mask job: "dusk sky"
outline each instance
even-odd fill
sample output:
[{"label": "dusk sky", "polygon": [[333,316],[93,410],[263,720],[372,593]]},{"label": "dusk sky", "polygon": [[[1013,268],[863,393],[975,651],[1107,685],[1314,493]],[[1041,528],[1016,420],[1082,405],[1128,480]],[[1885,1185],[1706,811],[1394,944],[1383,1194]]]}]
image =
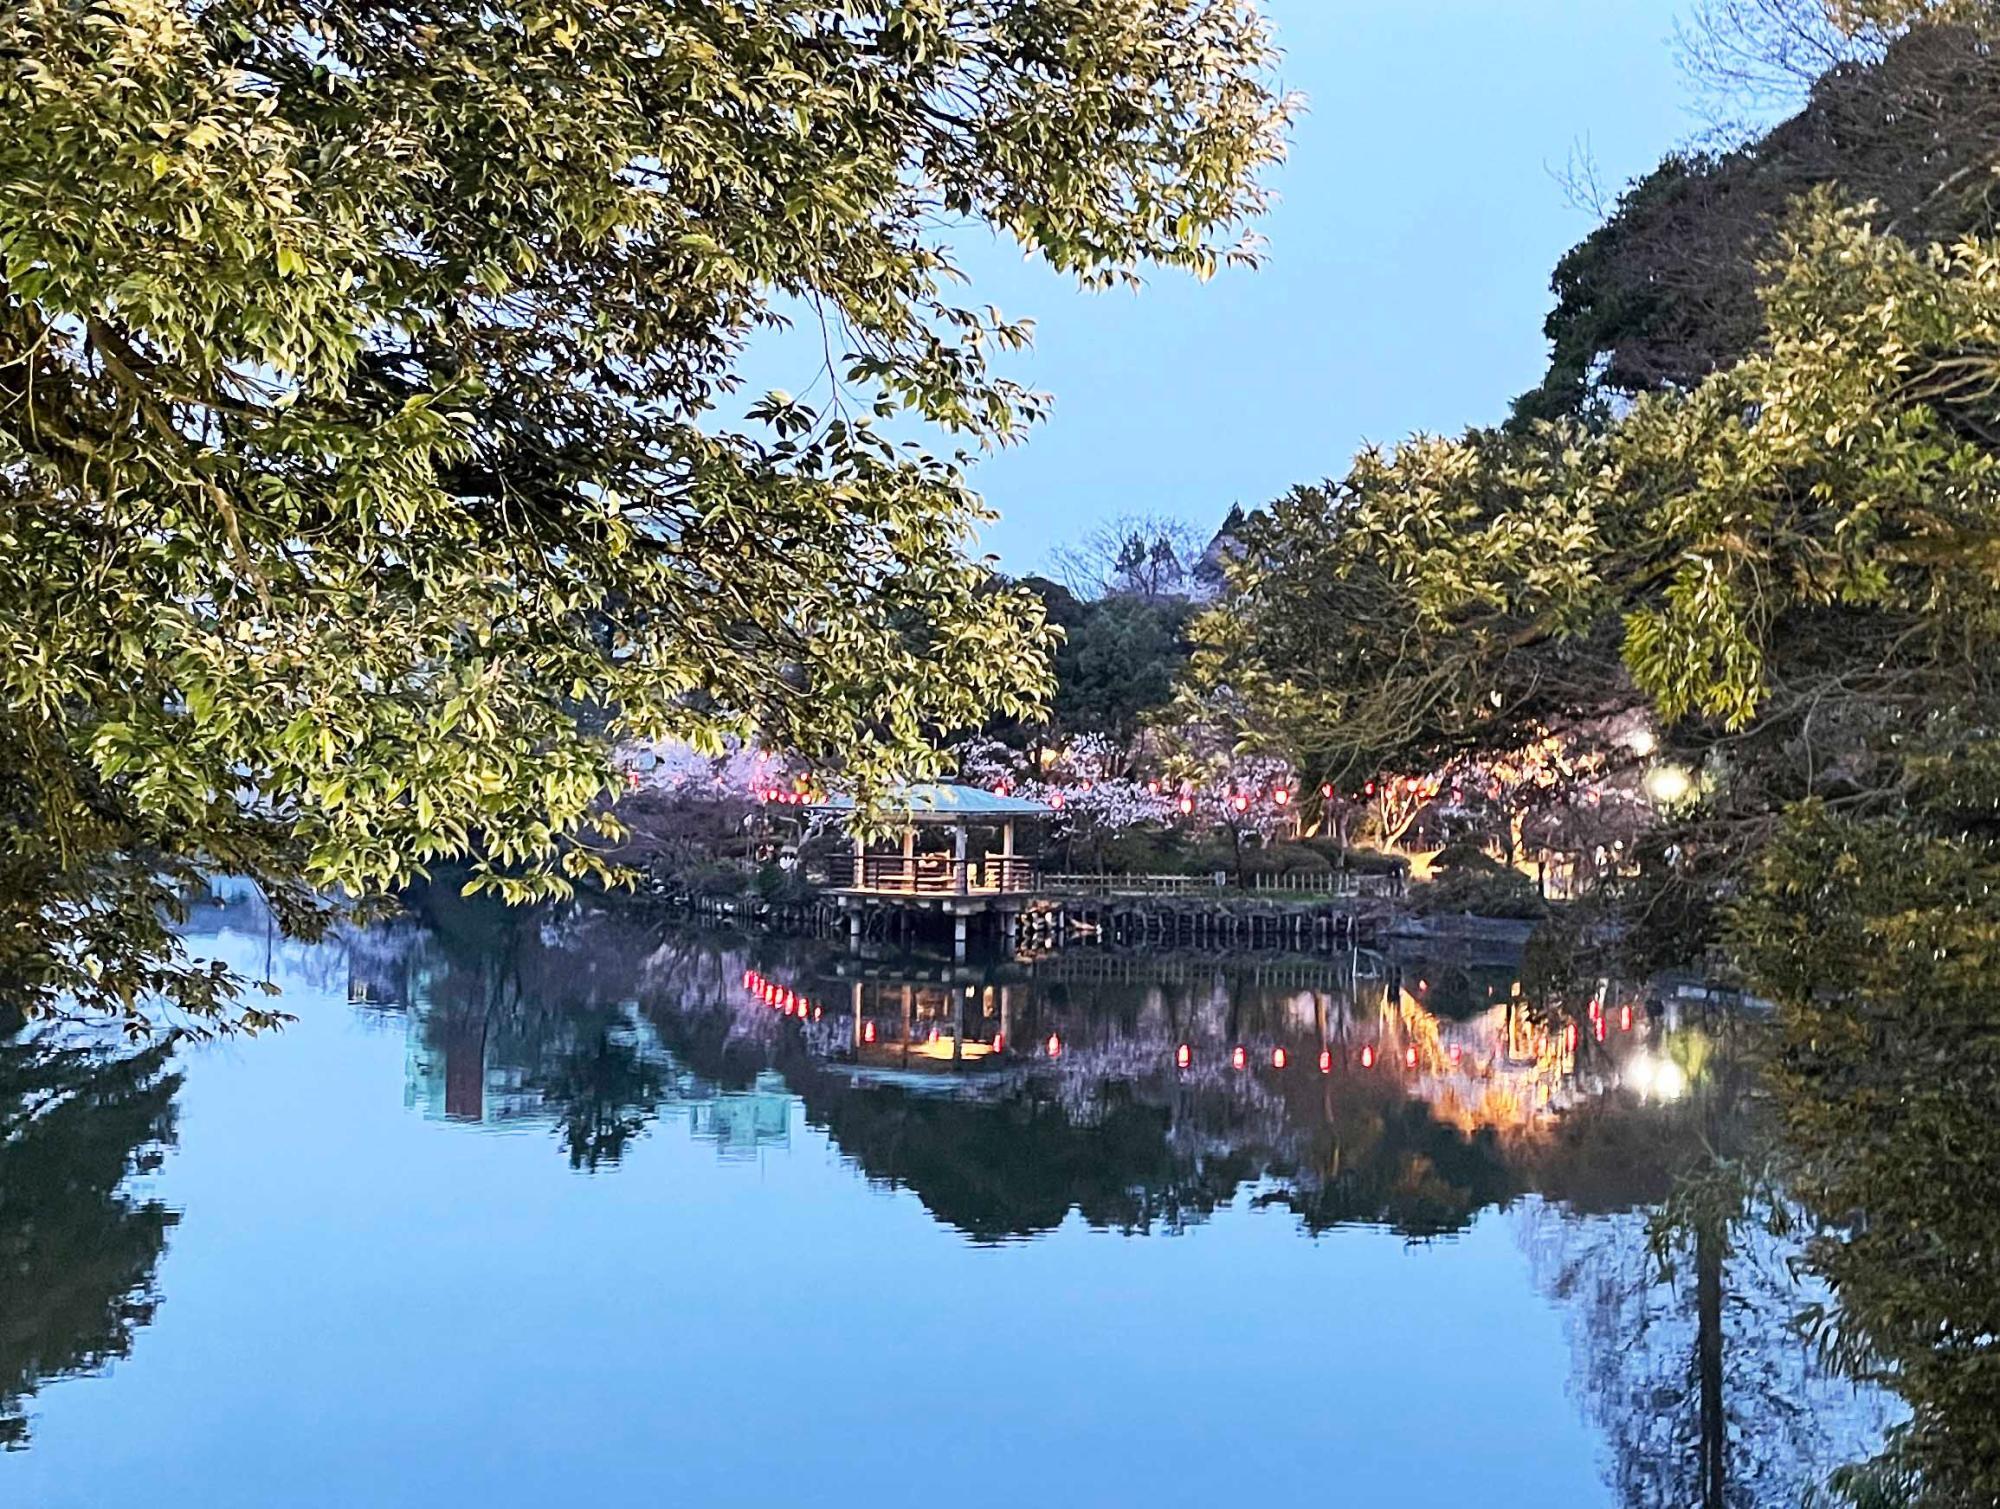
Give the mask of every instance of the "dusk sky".
[{"label": "dusk sky", "polygon": [[[1051,548],[1120,513],[1163,511],[1211,528],[1235,501],[1255,506],[1296,483],[1341,473],[1360,444],[1493,421],[1542,371],[1549,274],[1557,258],[1592,226],[1557,181],[1574,148],[1587,148],[1605,184],[1615,187],[1697,132],[1694,98],[1671,43],[1677,0],[1397,0],[1267,0],[1286,54],[1281,81],[1309,98],[1265,223],[1269,260],[1258,272],[1226,271],[1206,286],[1178,273],[1156,273],[1144,291],[1084,294],[993,239],[958,246],[973,285],[957,297],[1037,320],[1036,350],[1007,370],[1055,396],[1053,417],[1019,446],[982,462],[974,479],[1003,517],[985,541],[1013,573],[1044,568]],[[752,380],[803,392],[815,379],[760,359]]]}]

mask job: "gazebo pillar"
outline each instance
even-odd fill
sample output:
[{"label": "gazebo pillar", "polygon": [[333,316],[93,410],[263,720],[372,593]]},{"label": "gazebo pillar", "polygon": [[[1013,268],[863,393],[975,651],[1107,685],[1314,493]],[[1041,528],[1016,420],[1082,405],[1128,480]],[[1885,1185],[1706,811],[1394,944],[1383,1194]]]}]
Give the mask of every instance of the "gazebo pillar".
[{"label": "gazebo pillar", "polygon": [[962,895],[969,891],[968,851],[968,826],[962,821],[954,824],[955,889]]}]

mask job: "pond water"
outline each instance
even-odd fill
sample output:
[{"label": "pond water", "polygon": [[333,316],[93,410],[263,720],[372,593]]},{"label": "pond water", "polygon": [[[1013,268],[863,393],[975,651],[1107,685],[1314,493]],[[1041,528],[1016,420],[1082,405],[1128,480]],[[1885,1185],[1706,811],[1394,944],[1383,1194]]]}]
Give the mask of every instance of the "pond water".
[{"label": "pond water", "polygon": [[1675,992],[1602,982],[1570,1027],[1525,1008],[1506,951],[1403,959],[1368,953],[1246,964],[1084,952],[971,968],[688,931],[613,913],[413,919],[312,949],[276,941],[254,907],[205,912],[197,946],[278,987],[297,1024],[277,1036],[136,1057],[30,1040],[0,1046],[0,1505],[36,1506],[736,1504],[1793,1504],[1830,1469],[1874,1449],[1893,1407],[1822,1372],[1791,1320],[1814,1296],[1790,1275],[1784,1243],[1749,1223],[1727,1250],[1695,1247],[1665,1276],[1648,1249],[1648,1220],[1693,1158],[1726,1146],[1757,1113],[1729,1058],[1738,1018]]}]

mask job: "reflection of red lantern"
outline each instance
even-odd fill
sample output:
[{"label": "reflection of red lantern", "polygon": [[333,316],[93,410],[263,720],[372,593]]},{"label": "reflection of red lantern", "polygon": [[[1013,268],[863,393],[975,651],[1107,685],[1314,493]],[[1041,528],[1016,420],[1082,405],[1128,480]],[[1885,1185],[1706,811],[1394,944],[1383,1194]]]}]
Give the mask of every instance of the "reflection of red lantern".
[{"label": "reflection of red lantern", "polygon": [[1271,1059],[1272,1068],[1282,1070],[1288,1065],[1288,1055],[1286,1050],[1282,1047],[1273,1048]]},{"label": "reflection of red lantern", "polygon": [[1061,1040],[1057,1034],[1052,1033],[1046,1041],[1046,1049],[1048,1057],[1053,1058],[1060,1057],[1062,1050]]},{"label": "reflection of red lantern", "polygon": [[1183,1043],[1178,1046],[1175,1053],[1175,1062],[1178,1069],[1187,1070],[1192,1064],[1192,1052],[1191,1045]]},{"label": "reflection of red lantern", "polygon": [[1418,1065],[1418,1050],[1413,1043],[1405,1049],[1404,1060],[1405,1068],[1415,1070]]},{"label": "reflection of red lantern", "polygon": [[1461,1063],[1462,1051],[1460,1045],[1456,1044],[1452,1044],[1449,1048],[1448,1052],[1451,1063],[1455,1065]]},{"label": "reflection of red lantern", "polygon": [[1333,1056],[1330,1050],[1324,1049],[1320,1052],[1318,1063],[1319,1069],[1322,1074],[1330,1074],[1333,1064]]},{"label": "reflection of red lantern", "polygon": [[1573,1022],[1565,1024],[1564,1033],[1564,1045],[1566,1050],[1574,1051],[1577,1045],[1578,1038],[1577,1025]]},{"label": "reflection of red lantern", "polygon": [[1331,801],[1335,794],[1335,787],[1330,783],[1326,783],[1320,788],[1322,797]]},{"label": "reflection of red lantern", "polygon": [[1597,1041],[1601,1042],[1605,1040],[1606,1034],[1606,1024],[1604,1018],[1600,1015],[1594,1021],[1594,1035]]},{"label": "reflection of red lantern", "polygon": [[1375,1062],[1375,1051],[1371,1044],[1362,1048],[1360,1056],[1361,1066],[1365,1069],[1372,1068]]},{"label": "reflection of red lantern", "polygon": [[877,1039],[877,1025],[871,1021],[863,1023],[862,1034],[862,1040],[864,1044],[874,1044]]},{"label": "reflection of red lantern", "polygon": [[996,1033],[992,1043],[992,1048],[995,1053],[1004,1052],[1006,1047],[1006,1037],[1004,1033]]},{"label": "reflection of red lantern", "polygon": [[1620,1031],[1630,1031],[1633,1023],[1633,1013],[1630,1004],[1623,1004],[1620,1011]]},{"label": "reflection of red lantern", "polygon": [[1247,1064],[1247,1050],[1240,1045],[1232,1049],[1231,1056],[1232,1067],[1238,1070],[1244,1069]]}]

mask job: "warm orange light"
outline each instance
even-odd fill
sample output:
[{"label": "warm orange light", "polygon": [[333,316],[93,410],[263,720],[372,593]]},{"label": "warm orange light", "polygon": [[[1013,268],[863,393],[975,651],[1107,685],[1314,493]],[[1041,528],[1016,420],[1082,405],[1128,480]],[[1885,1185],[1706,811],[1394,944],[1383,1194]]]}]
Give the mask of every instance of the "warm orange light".
[{"label": "warm orange light", "polygon": [[1282,1047],[1273,1048],[1271,1058],[1272,1068],[1282,1070],[1288,1065],[1288,1052]]},{"label": "warm orange light", "polygon": [[1185,1070],[1191,1067],[1193,1055],[1191,1045],[1184,1043],[1175,1048],[1175,1061],[1177,1068]]},{"label": "warm orange light", "polygon": [[1244,1069],[1247,1064],[1247,1050],[1240,1045],[1232,1049],[1231,1056],[1232,1067],[1239,1070]]}]

